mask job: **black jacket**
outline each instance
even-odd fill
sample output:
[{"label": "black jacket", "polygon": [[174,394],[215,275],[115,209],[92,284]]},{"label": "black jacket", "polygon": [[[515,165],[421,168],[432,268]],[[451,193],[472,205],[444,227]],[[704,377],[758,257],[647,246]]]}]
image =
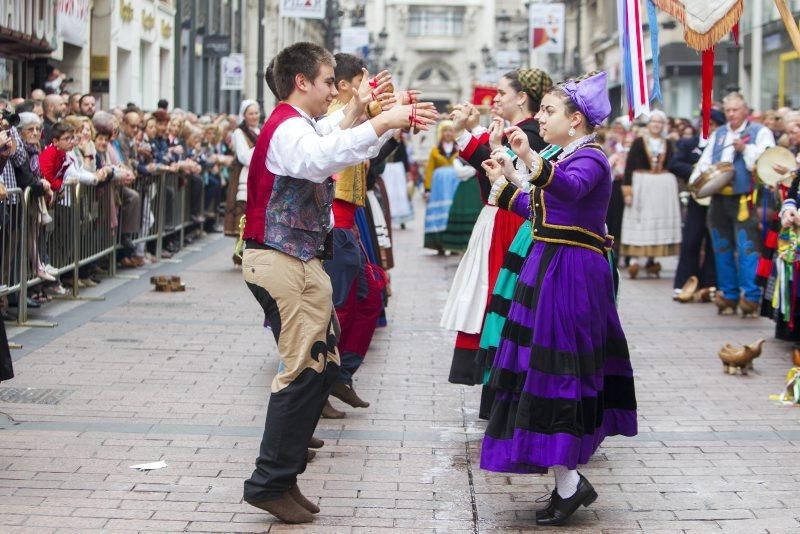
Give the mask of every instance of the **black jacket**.
[{"label": "black jacket", "polygon": [[702,149],[699,148],[699,137],[694,137],[690,138],[682,138],[677,141],[675,145],[675,150],[672,159],[668,162],[667,169],[680,179],[687,183],[696,164],[699,160],[702,154]]}]

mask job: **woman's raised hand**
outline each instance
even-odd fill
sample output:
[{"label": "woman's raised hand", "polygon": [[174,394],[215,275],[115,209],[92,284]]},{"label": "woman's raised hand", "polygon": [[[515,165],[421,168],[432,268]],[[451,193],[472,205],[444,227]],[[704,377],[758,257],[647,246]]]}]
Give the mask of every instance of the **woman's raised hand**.
[{"label": "woman's raised hand", "polygon": [[502,146],[492,151],[491,158],[499,163],[502,167],[503,173],[506,177],[513,177],[516,171],[511,160],[511,158],[506,151]]},{"label": "woman's raised hand", "polygon": [[481,165],[484,170],[486,175],[491,183],[494,183],[498,180],[503,176],[503,169],[500,163],[493,159],[489,159],[484,161]]},{"label": "woman's raised hand", "polygon": [[529,153],[531,149],[527,135],[517,126],[512,126],[512,127],[505,129],[505,134],[512,149],[517,155],[521,156]]},{"label": "woman's raised hand", "polygon": [[501,147],[503,138],[505,125],[503,119],[499,117],[495,117],[492,121],[488,129],[489,135],[489,144],[491,149],[495,150]]}]

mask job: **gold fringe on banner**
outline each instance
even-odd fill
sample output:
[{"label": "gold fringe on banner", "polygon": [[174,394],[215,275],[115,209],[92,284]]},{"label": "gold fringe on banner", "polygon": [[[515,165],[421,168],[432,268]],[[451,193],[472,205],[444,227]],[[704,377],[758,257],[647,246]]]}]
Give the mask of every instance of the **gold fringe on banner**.
[{"label": "gold fringe on banner", "polygon": [[699,51],[710,49],[725,37],[733,28],[739,20],[743,12],[744,5],[743,0],[738,0],[732,7],[725,16],[715,23],[707,33],[699,33],[689,27],[686,23],[686,16],[684,3],[690,0],[653,0],[658,8],[676,18],[684,26],[684,38],[686,42],[690,47]]}]

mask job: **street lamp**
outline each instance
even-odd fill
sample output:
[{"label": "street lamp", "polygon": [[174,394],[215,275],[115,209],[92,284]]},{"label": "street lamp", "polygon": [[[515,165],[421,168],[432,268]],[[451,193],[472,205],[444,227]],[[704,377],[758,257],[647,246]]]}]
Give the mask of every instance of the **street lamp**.
[{"label": "street lamp", "polygon": [[529,66],[529,59],[530,55],[529,44],[527,36],[527,32],[523,33],[525,34],[520,34],[517,38],[517,49],[519,54],[520,60],[522,66]]},{"label": "street lamp", "polygon": [[[370,52],[370,57],[372,65],[375,71],[379,70],[382,63],[382,57],[386,50],[386,46],[388,35],[385,28],[383,28],[378,35],[377,39],[371,47]],[[370,41],[372,41],[372,35],[370,35]]]},{"label": "street lamp", "polygon": [[489,45],[484,45],[481,49],[481,54],[483,63],[485,68],[490,68],[494,62],[494,60],[491,55],[491,51],[488,46]]},{"label": "street lamp", "polygon": [[390,71],[394,71],[396,66],[398,62],[398,57],[394,54],[392,54],[392,55],[388,60],[386,64],[387,69]]}]

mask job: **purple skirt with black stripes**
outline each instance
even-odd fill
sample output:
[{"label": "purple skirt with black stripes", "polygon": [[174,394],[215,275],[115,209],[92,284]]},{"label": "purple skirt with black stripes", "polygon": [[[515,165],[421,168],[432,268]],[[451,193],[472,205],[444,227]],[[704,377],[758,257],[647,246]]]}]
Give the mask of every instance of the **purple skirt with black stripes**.
[{"label": "purple skirt with black stripes", "polygon": [[597,252],[580,247],[536,242],[521,271],[491,371],[488,385],[496,391],[482,448],[481,467],[491,471],[518,473],[543,473],[551,466],[562,465],[572,469],[587,462],[606,436],[620,435],[633,436],[637,433],[636,405],[633,375],[627,345],[615,305],[613,280],[606,258]]}]

